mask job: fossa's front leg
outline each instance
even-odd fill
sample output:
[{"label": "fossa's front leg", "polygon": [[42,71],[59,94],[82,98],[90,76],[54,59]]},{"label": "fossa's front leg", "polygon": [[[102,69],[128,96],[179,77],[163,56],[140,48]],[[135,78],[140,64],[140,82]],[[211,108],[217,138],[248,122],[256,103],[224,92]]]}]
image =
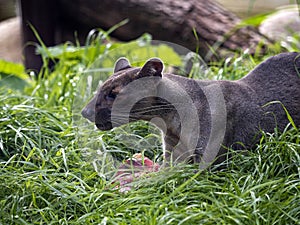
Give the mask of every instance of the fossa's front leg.
[{"label": "fossa's front leg", "polygon": [[187,144],[184,143],[178,136],[168,133],[167,134],[164,138],[163,148],[164,152],[164,160],[163,167],[167,167],[172,165],[175,164],[187,162],[191,160],[193,158],[194,154],[194,149],[189,149]]}]

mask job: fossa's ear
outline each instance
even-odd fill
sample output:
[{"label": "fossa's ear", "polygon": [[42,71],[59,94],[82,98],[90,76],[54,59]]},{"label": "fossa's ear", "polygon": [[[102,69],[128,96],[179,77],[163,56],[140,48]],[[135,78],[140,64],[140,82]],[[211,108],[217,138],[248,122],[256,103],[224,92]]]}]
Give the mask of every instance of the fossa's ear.
[{"label": "fossa's ear", "polygon": [[123,57],[122,57],[118,59],[115,64],[114,69],[114,73],[118,72],[125,69],[130,68],[131,66],[127,58]]},{"label": "fossa's ear", "polygon": [[140,72],[137,74],[138,78],[145,77],[154,76],[158,77],[162,77],[162,73],[164,66],[162,61],[158,58],[152,58],[148,60],[142,68]]}]

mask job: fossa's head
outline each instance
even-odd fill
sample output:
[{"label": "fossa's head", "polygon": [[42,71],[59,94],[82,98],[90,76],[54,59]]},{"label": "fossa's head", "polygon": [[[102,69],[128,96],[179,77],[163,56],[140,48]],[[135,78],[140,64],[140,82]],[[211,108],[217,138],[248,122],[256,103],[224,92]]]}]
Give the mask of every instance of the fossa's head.
[{"label": "fossa's head", "polygon": [[130,121],[133,121],[146,118],[148,114],[152,113],[151,109],[154,99],[156,87],[162,78],[163,64],[161,60],[157,58],[149,59],[142,68],[132,67],[126,58],[121,58],[115,63],[114,74],[107,79],[99,89],[93,98],[85,107],[82,111],[82,116],[95,123],[100,130],[109,130],[113,128],[113,126],[118,126],[127,122],[126,118],[130,119]]}]

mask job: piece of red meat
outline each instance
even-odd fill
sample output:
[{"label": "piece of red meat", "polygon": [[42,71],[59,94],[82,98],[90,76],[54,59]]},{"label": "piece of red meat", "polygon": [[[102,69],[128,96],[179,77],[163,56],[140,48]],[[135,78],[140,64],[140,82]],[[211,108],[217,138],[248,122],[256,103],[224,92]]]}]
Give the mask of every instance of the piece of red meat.
[{"label": "piece of red meat", "polygon": [[147,157],[144,156],[140,153],[136,153],[138,154],[133,155],[132,159],[126,159],[124,163],[120,165],[117,172],[113,178],[113,184],[117,184],[114,188],[114,189],[118,189],[120,192],[124,192],[128,191],[132,189],[132,185],[129,184],[133,182],[133,181],[148,173],[155,172],[159,171],[160,165],[156,163],[155,163]]}]

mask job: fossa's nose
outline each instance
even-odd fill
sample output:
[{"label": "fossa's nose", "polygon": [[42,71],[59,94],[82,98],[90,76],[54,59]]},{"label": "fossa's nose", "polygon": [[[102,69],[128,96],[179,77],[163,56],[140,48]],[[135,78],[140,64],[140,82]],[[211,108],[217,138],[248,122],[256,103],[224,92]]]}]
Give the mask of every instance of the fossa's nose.
[{"label": "fossa's nose", "polygon": [[95,122],[95,109],[90,107],[85,107],[81,112],[82,116],[92,122]]}]

